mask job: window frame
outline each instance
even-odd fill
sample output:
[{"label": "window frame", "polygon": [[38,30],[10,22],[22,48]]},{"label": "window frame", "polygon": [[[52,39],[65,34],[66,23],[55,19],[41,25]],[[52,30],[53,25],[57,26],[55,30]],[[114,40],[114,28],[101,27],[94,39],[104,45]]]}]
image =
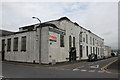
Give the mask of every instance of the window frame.
[{"label": "window frame", "polygon": [[[11,38],[8,38],[7,41],[7,51],[11,51]],[[9,40],[10,40],[10,41],[9,42]]]},{"label": "window frame", "polygon": [[65,46],[64,43],[64,35],[61,35],[60,33],[60,47],[64,47]]},{"label": "window frame", "polygon": [[[26,47],[27,37],[26,36],[22,36],[21,39],[21,51],[26,51]],[[23,38],[25,38],[25,44],[23,44],[24,42],[23,43]],[[24,49],[23,46],[23,45],[25,45]]]},{"label": "window frame", "polygon": [[[14,37],[13,44],[13,51],[18,51],[18,42],[19,38],[18,37]],[[17,42],[15,41],[17,38]]]}]

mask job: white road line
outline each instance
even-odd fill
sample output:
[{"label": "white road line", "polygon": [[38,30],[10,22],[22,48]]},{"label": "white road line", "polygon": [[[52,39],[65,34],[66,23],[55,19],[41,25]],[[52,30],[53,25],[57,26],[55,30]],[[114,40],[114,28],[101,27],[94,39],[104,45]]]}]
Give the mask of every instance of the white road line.
[{"label": "white road line", "polygon": [[92,65],[94,66],[90,66],[90,68],[99,68],[99,65]]},{"label": "white road line", "polygon": [[104,71],[97,71],[100,73],[104,73]]},{"label": "white road line", "polygon": [[79,70],[82,71],[88,71],[84,69],[81,69],[83,70]]},{"label": "white road line", "polygon": [[87,72],[95,72],[95,70],[90,70]]},{"label": "white road line", "polygon": [[73,71],[77,71],[80,70],[76,68],[74,69],[73,70]]}]

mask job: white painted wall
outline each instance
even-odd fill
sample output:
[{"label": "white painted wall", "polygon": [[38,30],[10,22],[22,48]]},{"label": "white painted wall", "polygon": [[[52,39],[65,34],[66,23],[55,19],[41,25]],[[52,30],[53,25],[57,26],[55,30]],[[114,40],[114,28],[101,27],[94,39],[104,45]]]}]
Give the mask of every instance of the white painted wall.
[{"label": "white painted wall", "polygon": [[[5,46],[5,60],[12,61],[28,62],[33,62],[35,60],[36,63],[40,62],[39,61],[38,52],[38,48],[35,46],[38,45],[38,39],[37,41],[36,31],[31,31],[29,32],[19,33],[12,35],[4,37],[1,38],[4,39],[5,39],[5,44],[7,44],[7,39],[10,38],[11,38],[11,51],[8,52],[7,50],[7,46]],[[25,51],[21,51],[21,38],[22,36],[26,36],[26,51],[24,52]],[[18,37],[18,51],[13,51],[13,41],[14,37]]]}]

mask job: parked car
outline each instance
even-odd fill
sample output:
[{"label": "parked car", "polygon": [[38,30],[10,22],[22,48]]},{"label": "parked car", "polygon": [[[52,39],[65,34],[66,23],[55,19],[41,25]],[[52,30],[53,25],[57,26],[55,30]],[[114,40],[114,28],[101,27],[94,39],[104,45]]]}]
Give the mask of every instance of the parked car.
[{"label": "parked car", "polygon": [[88,61],[96,61],[97,59],[97,55],[93,53],[88,56]]}]

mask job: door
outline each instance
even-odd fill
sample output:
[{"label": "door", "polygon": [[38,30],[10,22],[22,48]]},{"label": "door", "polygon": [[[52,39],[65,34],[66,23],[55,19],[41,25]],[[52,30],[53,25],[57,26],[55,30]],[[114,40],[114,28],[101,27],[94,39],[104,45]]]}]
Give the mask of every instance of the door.
[{"label": "door", "polygon": [[2,43],[2,61],[4,61],[4,59],[5,55],[4,57],[5,51],[5,40],[3,38]]},{"label": "door", "polygon": [[82,56],[82,45],[80,45],[80,59]]}]

